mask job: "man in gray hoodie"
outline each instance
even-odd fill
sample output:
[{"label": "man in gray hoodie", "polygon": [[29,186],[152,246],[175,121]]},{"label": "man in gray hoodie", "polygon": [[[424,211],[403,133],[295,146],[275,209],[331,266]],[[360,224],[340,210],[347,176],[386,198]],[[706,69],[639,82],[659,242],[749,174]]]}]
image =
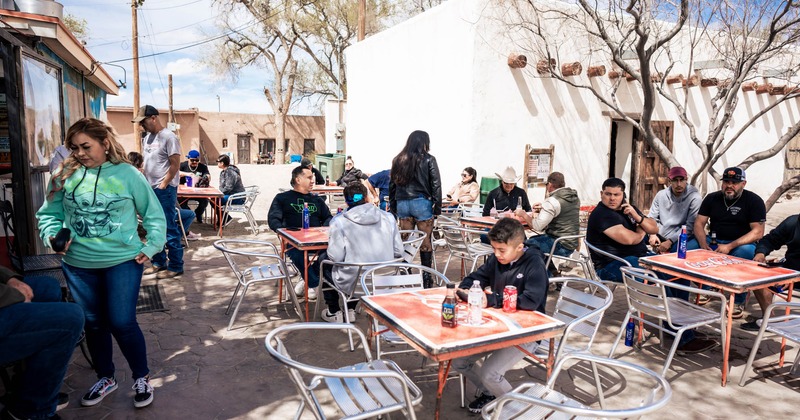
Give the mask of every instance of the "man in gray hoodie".
[{"label": "man in gray hoodie", "polygon": [[[532,216],[518,208],[515,213],[518,219],[524,222],[536,234],[525,241],[525,246],[536,245],[544,253],[549,253],[555,240],[563,236],[579,234],[579,223],[580,201],[576,191],[565,186],[564,174],[558,172],[553,172],[548,176],[546,187],[548,195],[544,202],[533,204]],[[578,245],[578,239],[570,239],[559,242],[555,251],[555,255],[566,256],[571,255]]]},{"label": "man in gray hoodie", "polygon": [[693,235],[693,228],[702,200],[697,188],[689,184],[687,171],[682,167],[675,166],[669,170],[669,187],[658,192],[653,200],[648,216],[656,221],[659,229],[658,235],[650,235],[649,244],[656,253],[668,253],[677,251],[678,242],[682,226],[686,226],[688,236],[687,249],[698,249],[699,246]]},{"label": "man in gray hoodie", "polygon": [[[368,203],[367,188],[361,183],[353,183],[346,186],[343,193],[348,207],[346,211],[335,216],[330,222],[329,239],[327,258],[335,262],[364,263],[390,261],[403,255],[403,246],[396,220],[392,214],[381,210],[377,207]],[[344,267],[331,270],[324,270],[323,275],[326,280],[335,284],[337,288],[348,294],[352,293],[359,279],[356,278],[358,271],[357,267]],[[321,315],[324,320],[330,322],[343,322],[344,317],[339,304],[339,296],[336,291],[326,290],[323,295],[328,308]],[[355,307],[358,302],[348,302],[348,315],[351,322],[355,320]]]}]

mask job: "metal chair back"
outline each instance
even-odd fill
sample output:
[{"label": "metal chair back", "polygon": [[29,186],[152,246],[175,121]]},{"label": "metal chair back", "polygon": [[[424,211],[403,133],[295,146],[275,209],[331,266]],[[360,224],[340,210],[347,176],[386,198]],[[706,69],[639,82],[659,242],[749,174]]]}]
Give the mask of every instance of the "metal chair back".
[{"label": "metal chair back", "polygon": [[[761,326],[757,335],[741,378],[739,382],[739,386],[744,386],[746,377],[750,371],[753,362],[765,333],[768,332],[797,343],[800,343],[800,302],[775,302],[768,306],[761,321]],[[800,349],[794,360],[791,368],[788,374],[794,374],[800,360]]]},{"label": "metal chair back", "polygon": [[253,284],[268,281],[277,282],[279,287],[284,286],[288,297],[301,317],[303,312],[297,299],[291,279],[299,276],[299,272],[291,262],[287,263],[280,255],[274,244],[265,241],[249,240],[223,239],[215,242],[213,246],[222,253],[231,268],[237,280],[237,284],[225,313],[228,314],[240,289],[242,289],[231,316],[228,326],[229,331],[232,327],[240,306],[249,287]]},{"label": "metal chair back", "polygon": [[478,235],[484,233],[483,231],[455,226],[442,226],[443,235],[449,251],[449,255],[443,272],[446,273],[450,262],[453,257],[472,261],[470,272],[474,271],[478,260],[481,257],[487,256],[493,253],[491,246],[481,243],[472,243],[472,235]]},{"label": "metal chair back", "polygon": [[[551,248],[545,255],[547,258],[545,266],[549,268],[551,264],[555,264],[554,260],[559,261],[564,261],[581,266],[584,276],[591,279],[596,280],[596,272],[594,277],[590,274],[594,273],[593,267],[591,268],[592,272],[590,273],[588,267],[592,262],[582,254],[580,252],[581,241],[585,239],[585,234],[580,234],[578,235],[567,235],[555,239]],[[575,251],[578,253],[578,257],[574,258],[571,256],[562,256],[555,253],[557,247],[560,243],[572,239],[578,240],[578,246]],[[556,267],[560,274],[560,269],[556,266]]]},{"label": "metal chair back", "polygon": [[[403,372],[395,363],[387,360],[372,360],[364,334],[355,326],[348,324],[310,323],[300,323],[280,326],[269,333],[265,340],[265,347],[272,357],[287,367],[291,379],[301,398],[301,402],[295,415],[296,420],[300,418],[307,406],[318,420],[327,418],[319,400],[322,387],[328,390],[321,397],[331,396],[343,415],[342,419],[357,419],[381,417],[386,414],[399,411],[405,418],[416,419],[414,407],[422,401],[422,392]],[[333,330],[340,330],[359,337],[366,361],[351,366],[320,367],[304,363],[292,358],[285,343],[279,336],[284,334],[304,332],[317,336]]]},{"label": "metal chair back", "polygon": [[479,203],[460,203],[458,206],[459,212],[461,217],[483,217],[483,211],[484,205]]},{"label": "metal chair back", "polygon": [[258,227],[254,217],[251,211],[253,205],[260,192],[259,186],[247,186],[243,192],[230,195],[225,205],[224,214],[237,213],[243,213],[247,219],[253,235],[258,234]]},{"label": "metal chair back", "polygon": [[420,247],[426,236],[426,233],[420,230],[400,230],[399,232],[402,238],[404,251],[403,256],[403,261],[407,263],[412,263],[418,253]]},{"label": "metal chair back", "polygon": [[[613,294],[611,290],[601,283],[586,279],[575,277],[550,278],[550,283],[558,283],[562,285],[552,316],[568,325],[557,343],[556,360],[566,353],[589,352],[600,326],[605,311],[611,304],[613,300]],[[538,347],[544,349],[549,346],[541,345]]]},{"label": "metal chair back", "polygon": [[[481,416],[485,419],[497,419],[522,418],[528,419],[583,418],[637,418],[643,415],[652,413],[664,407],[670,401],[672,394],[671,386],[663,376],[643,367],[634,364],[587,354],[571,354],[563,357],[556,365],[546,385],[535,383],[523,384],[483,407]],[[586,362],[590,364],[596,389],[599,408],[590,407],[580,402],[571,396],[556,390],[555,385],[567,361],[572,362],[570,370],[576,369],[577,363]],[[606,380],[618,378],[618,384],[605,385],[605,389],[614,389],[614,396],[618,395],[627,402],[624,408],[606,409],[604,386],[600,381],[600,370]],[[635,399],[629,395],[634,393],[640,397]],[[630,392],[620,392],[626,388],[630,388]]]}]

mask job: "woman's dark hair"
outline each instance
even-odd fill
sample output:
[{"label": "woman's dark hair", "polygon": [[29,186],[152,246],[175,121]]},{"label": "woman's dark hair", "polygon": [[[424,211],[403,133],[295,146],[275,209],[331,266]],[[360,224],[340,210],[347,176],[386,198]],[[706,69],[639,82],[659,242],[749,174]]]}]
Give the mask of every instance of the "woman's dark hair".
[{"label": "woman's dark hair", "polygon": [[471,179],[470,183],[473,182],[477,182],[477,173],[475,169],[471,167],[466,167],[463,171],[470,175],[472,179]]},{"label": "woman's dark hair", "polygon": [[420,130],[416,130],[411,133],[403,150],[393,159],[392,166],[390,171],[392,182],[398,185],[407,185],[414,177],[416,170],[424,156],[428,154],[430,147],[430,139],[428,133]]},{"label": "woman's dark hair", "polygon": [[362,204],[366,203],[367,197],[368,192],[366,187],[360,182],[354,182],[345,186],[343,193],[346,202],[349,208],[355,207]]},{"label": "woman's dark hair", "polygon": [[227,155],[220,155],[218,159],[217,160],[218,164],[220,161],[226,167],[230,165],[230,157]]},{"label": "woman's dark hair", "polygon": [[131,164],[132,165],[138,169],[141,169],[143,165],[143,157],[140,153],[133,151],[128,153],[127,157]]}]

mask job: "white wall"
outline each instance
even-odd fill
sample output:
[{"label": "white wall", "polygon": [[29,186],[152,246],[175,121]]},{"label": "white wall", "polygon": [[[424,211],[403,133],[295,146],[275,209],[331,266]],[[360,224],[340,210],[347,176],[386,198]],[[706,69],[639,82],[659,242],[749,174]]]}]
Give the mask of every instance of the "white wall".
[{"label": "white wall", "polygon": [[[555,145],[554,170],[565,173],[567,184],[577,189],[584,204],[598,201],[600,186],[608,173],[611,118],[602,115],[606,108],[590,93],[538,75],[535,70],[537,55],[524,50],[525,37],[509,31],[497,18],[504,16],[503,2],[487,0],[451,0],[439,6],[357,44],[347,50],[349,90],[348,99],[348,153],[353,155],[359,168],[371,173],[387,168],[413,129],[421,129],[430,132],[432,154],[438,158],[445,190],[458,182],[460,170],[466,166],[476,167],[479,176],[490,176],[510,164],[521,173],[526,143],[538,149]],[[791,104],[782,106],[759,120],[716,167],[719,171],[770,145],[800,116],[796,99]],[[700,151],[690,140],[672,105],[660,102],[654,119],[675,121],[674,150],[677,159],[691,172],[700,165]],[[765,198],[781,182],[783,174],[783,152],[748,169],[748,188]],[[590,65],[603,64],[602,57],[592,57],[590,62],[580,52],[586,49],[586,39],[561,26],[552,28],[553,36],[559,36],[559,63],[581,61],[585,71],[576,80],[589,82],[585,69]],[[687,106],[702,138],[708,130],[710,100],[717,88],[694,87],[687,90],[678,87],[676,93],[681,100],[688,94]],[[742,91],[730,134],[776,97]],[[635,82],[623,82],[616,95],[626,112],[641,113],[642,99]],[[632,157],[622,155],[630,150],[631,133],[620,130],[617,146],[617,172],[628,182]],[[513,52],[523,52],[529,57],[526,69],[512,69],[507,66],[507,56]],[[609,87],[612,82],[604,76],[591,79],[591,83]]]}]

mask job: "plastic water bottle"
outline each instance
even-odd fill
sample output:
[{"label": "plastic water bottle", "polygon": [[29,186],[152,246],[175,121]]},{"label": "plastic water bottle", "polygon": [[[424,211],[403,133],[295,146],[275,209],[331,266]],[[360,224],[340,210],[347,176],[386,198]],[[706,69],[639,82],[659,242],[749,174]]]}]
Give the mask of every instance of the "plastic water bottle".
[{"label": "plastic water bottle", "polygon": [[307,202],[306,204],[305,202],[304,205],[302,216],[302,228],[305,229],[309,229],[310,225],[310,213]]},{"label": "plastic water bottle", "polygon": [[709,248],[712,250],[716,251],[718,247],[719,244],[718,244],[716,236],[716,232],[711,232],[711,240],[709,244]]},{"label": "plastic water bottle", "polygon": [[686,259],[687,246],[687,242],[688,238],[687,229],[686,225],[682,225],[681,232],[679,237],[679,241],[677,250],[677,254],[678,258],[682,259]]},{"label": "plastic water bottle", "polygon": [[468,320],[471,325],[480,325],[482,318],[483,292],[480,285],[480,281],[475,280],[472,286],[469,290],[468,297]]},{"label": "plastic water bottle", "polygon": [[632,347],[633,345],[635,329],[635,325],[632,317],[630,317],[628,322],[626,326],[625,333],[625,346]]}]

